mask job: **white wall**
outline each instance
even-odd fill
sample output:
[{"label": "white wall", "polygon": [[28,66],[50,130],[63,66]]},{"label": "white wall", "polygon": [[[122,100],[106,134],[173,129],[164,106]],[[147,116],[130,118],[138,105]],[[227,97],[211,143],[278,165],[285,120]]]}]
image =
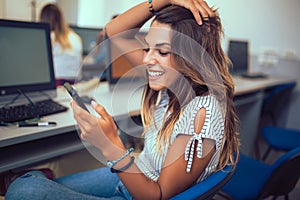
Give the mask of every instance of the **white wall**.
[{"label": "white wall", "polygon": [[265,1],[257,0],[228,0],[224,1],[220,0],[208,0],[209,4],[218,7],[224,26],[226,38],[234,38],[249,39],[251,50],[253,54],[258,54],[265,49],[270,49],[277,50],[279,55],[284,55],[288,51],[294,51],[300,58],[300,41],[299,37],[300,33],[300,12],[299,13],[300,4],[300,0],[288,0],[284,1],[280,0],[263,0]]},{"label": "white wall", "polygon": [[16,0],[4,0],[5,11],[5,15],[4,17],[8,19],[19,20],[25,20],[30,21],[31,19],[31,11],[30,0],[22,0],[24,1]]},{"label": "white wall", "polygon": [[3,18],[4,18],[4,14],[5,10],[4,0],[0,0],[0,19]]},{"label": "white wall", "polygon": [[32,10],[32,0],[0,0],[0,6],[1,4],[0,13],[0,18],[1,16],[1,10],[3,10],[2,13],[2,17],[6,19],[16,20],[29,21],[35,21],[35,19],[33,19],[33,15],[35,15],[31,12],[35,12],[36,18],[37,19],[40,11],[43,6],[48,2],[55,2],[55,0],[36,0],[36,9]]},{"label": "white wall", "polygon": [[[110,21],[111,17],[116,14],[120,14],[132,6],[144,0],[132,0],[128,1],[112,0],[107,1],[105,0],[78,0],[78,24],[79,26],[90,27],[104,27],[106,23]],[[69,0],[60,0],[63,1],[71,1]]]},{"label": "white wall", "polygon": [[56,2],[58,3],[62,10],[65,18],[68,23],[71,24],[77,25],[78,21],[78,9],[79,5],[78,4],[78,0],[57,0]]}]

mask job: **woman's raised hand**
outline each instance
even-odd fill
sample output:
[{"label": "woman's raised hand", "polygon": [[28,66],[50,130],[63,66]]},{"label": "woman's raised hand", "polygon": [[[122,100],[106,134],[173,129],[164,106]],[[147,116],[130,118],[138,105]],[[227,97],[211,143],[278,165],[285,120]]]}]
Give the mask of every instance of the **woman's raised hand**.
[{"label": "woman's raised hand", "polygon": [[215,16],[215,14],[213,10],[208,5],[206,1],[202,0],[170,0],[170,2],[171,4],[181,6],[186,8],[190,10],[193,14],[195,18],[199,25],[201,25],[203,20],[207,19],[207,18]]}]

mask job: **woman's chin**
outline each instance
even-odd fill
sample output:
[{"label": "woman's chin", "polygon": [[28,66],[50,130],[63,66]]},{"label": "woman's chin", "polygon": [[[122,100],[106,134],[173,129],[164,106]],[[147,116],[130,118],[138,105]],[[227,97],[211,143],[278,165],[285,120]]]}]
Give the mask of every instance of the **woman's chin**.
[{"label": "woman's chin", "polygon": [[157,91],[165,89],[165,86],[161,84],[155,82],[151,82],[150,80],[149,85],[149,87],[153,90]]}]

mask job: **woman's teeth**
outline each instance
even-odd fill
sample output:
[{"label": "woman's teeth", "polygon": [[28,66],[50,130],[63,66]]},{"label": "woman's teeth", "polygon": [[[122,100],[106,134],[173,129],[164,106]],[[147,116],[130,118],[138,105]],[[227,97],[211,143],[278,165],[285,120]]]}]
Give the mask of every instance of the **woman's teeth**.
[{"label": "woman's teeth", "polygon": [[160,76],[164,74],[164,72],[154,71],[148,71],[148,75],[152,77],[155,77]]}]

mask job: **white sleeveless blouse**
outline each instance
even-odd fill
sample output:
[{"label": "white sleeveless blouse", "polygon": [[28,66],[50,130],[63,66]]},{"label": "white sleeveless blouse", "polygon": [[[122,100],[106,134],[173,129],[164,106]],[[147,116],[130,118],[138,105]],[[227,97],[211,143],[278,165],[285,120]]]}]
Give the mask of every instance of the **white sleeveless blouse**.
[{"label": "white sleeveless blouse", "polygon": [[[221,150],[222,150],[224,127],[224,122],[219,104],[214,96],[196,96],[190,103],[186,105],[181,116],[175,124],[171,138],[170,145],[175,141],[176,137],[180,134],[190,135],[191,137],[185,148],[184,154],[187,165],[186,171],[190,172],[192,165],[195,146],[195,141],[199,141],[196,148],[197,157],[202,158],[202,139],[205,138],[211,139],[215,141],[216,150],[208,165],[197,181],[198,182],[204,179],[213,172],[214,172],[218,164]],[[169,98],[165,90],[164,92],[161,92],[161,97],[154,114],[154,122],[145,134],[145,143],[144,148],[137,160],[136,163],[139,169],[149,178],[155,181],[158,180],[169,146],[166,146],[162,155],[158,150],[156,144],[156,139],[158,132],[162,125],[164,118],[167,114],[167,106],[169,102]],[[201,108],[205,108],[206,112],[205,121],[200,133],[201,134],[197,134],[194,129],[194,122],[196,115]]]}]

